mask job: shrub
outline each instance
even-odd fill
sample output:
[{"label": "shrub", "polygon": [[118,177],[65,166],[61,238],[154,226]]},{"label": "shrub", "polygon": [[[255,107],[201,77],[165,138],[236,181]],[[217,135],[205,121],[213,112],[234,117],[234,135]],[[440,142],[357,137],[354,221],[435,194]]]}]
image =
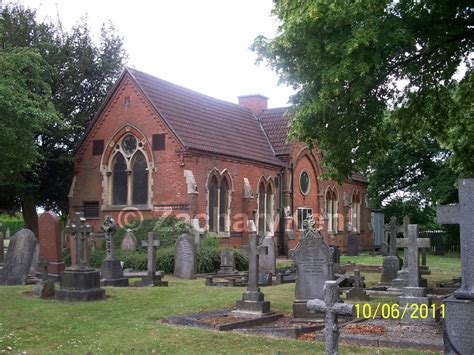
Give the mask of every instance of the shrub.
[{"label": "shrub", "polygon": [[212,232],[209,232],[205,234],[202,241],[202,247],[205,248],[215,248],[215,249],[219,248],[219,242],[216,234]]},{"label": "shrub", "polygon": [[168,217],[156,219],[146,219],[142,221],[135,220],[123,228],[118,228],[114,238],[114,242],[117,248],[119,248],[127,229],[131,229],[133,232],[137,240],[137,246],[141,249],[141,240],[148,240],[148,233],[153,230],[156,234],[156,238],[160,240],[163,247],[174,245],[179,236],[184,233],[189,233],[190,229],[190,225],[185,221],[174,216],[168,216]]},{"label": "shrub", "polygon": [[25,228],[24,222],[23,218],[19,215],[18,214],[11,216],[7,214],[1,214],[0,217],[0,231],[2,231],[5,238],[6,232],[9,228],[10,232],[11,237],[18,231],[24,228]]}]

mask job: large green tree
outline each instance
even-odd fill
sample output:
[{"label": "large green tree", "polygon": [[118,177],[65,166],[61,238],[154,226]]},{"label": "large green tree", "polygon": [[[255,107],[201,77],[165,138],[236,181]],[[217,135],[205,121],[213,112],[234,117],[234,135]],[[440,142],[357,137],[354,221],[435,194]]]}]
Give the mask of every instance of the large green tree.
[{"label": "large green tree", "polygon": [[72,180],[73,170],[71,155],[72,150],[84,133],[85,129],[99,107],[109,88],[118,77],[127,59],[123,44],[122,38],[111,24],[103,26],[98,41],[94,41],[86,18],[81,19],[80,23],[69,30],[65,30],[60,23],[53,23],[48,20],[39,20],[35,11],[18,4],[13,4],[4,9],[0,22],[0,51],[10,51],[18,47],[35,49],[50,68],[50,76],[48,83],[51,89],[50,99],[59,116],[59,124],[49,125],[48,130],[37,136],[35,149],[41,153],[41,158],[27,171],[9,184],[2,184],[0,192],[2,201],[21,204],[26,225],[33,230],[37,231],[37,221],[36,206],[41,206],[67,213],[68,209],[67,195]]},{"label": "large green tree", "polygon": [[[394,144],[399,144],[399,153],[407,152],[411,160],[431,143],[431,165],[442,159],[458,176],[474,176],[474,150],[473,79],[469,56],[473,54],[474,22],[472,2],[455,0],[420,1],[406,0],[361,0],[357,1],[301,0],[275,0],[273,13],[281,23],[276,37],[269,39],[262,36],[256,38],[252,48],[258,53],[259,61],[265,61],[280,75],[281,81],[291,85],[297,89],[297,94],[292,97],[295,109],[291,132],[293,137],[309,143],[316,141],[323,153],[328,175],[343,180],[354,170],[370,171],[375,159],[380,164],[393,153]],[[400,175],[401,169],[393,175]],[[387,141],[394,143],[387,146]]]}]

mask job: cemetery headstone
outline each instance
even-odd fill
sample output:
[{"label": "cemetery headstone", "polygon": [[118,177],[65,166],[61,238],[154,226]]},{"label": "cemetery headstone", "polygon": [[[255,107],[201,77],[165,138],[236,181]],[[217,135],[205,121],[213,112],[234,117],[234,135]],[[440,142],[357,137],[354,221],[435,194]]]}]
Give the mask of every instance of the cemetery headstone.
[{"label": "cemetery headstone", "polygon": [[474,337],[471,335],[474,328],[474,220],[473,216],[474,206],[474,179],[461,179],[458,181],[459,191],[459,203],[437,207],[437,222],[441,224],[460,224],[461,262],[461,287],[455,291],[453,296],[450,296],[444,300],[445,309],[444,328],[444,342],[446,354],[474,354]]},{"label": "cemetery headstone", "polygon": [[3,264],[4,260],[4,236],[2,231],[0,231],[0,264]]},{"label": "cemetery headstone", "polygon": [[242,294],[242,299],[237,301],[236,306],[236,310],[232,312],[236,315],[246,317],[258,317],[268,315],[272,313],[270,310],[270,302],[264,300],[264,295],[258,286],[259,264],[259,259],[260,255],[266,254],[268,250],[266,246],[258,246],[257,237],[257,233],[254,221],[249,219],[248,224],[249,239],[248,254],[249,265],[248,280],[248,285],[246,291]]},{"label": "cemetery headstone", "polygon": [[400,261],[396,254],[396,242],[397,234],[402,231],[402,226],[398,225],[396,217],[392,216],[389,224],[384,226],[385,231],[388,233],[389,239],[389,255],[384,257],[383,260],[380,284],[390,285],[393,279],[395,279],[400,268]]},{"label": "cemetery headstone", "polygon": [[220,268],[218,272],[220,274],[229,274],[236,273],[235,254],[234,250],[230,249],[222,249],[220,253]]},{"label": "cemetery headstone", "polygon": [[88,265],[85,248],[87,245],[85,242],[88,238],[91,232],[91,227],[86,222],[86,220],[81,213],[76,213],[74,221],[68,223],[67,232],[74,235],[76,259],[76,264],[68,268],[60,274],[60,289],[56,291],[56,299],[68,301],[90,301],[99,300],[105,298],[105,290],[100,287],[100,272],[93,269]]},{"label": "cemetery headstone", "polygon": [[294,319],[311,319],[318,316],[309,312],[306,306],[307,301],[313,299],[323,299],[323,288],[326,281],[334,279],[333,268],[333,250],[324,241],[320,232],[313,229],[315,223],[314,219],[310,219],[304,222],[306,228],[303,236],[295,248],[289,253],[297,268],[297,279],[295,285],[295,299],[293,305],[293,315]]},{"label": "cemetery headstone", "polygon": [[15,233],[15,234],[10,241],[7,253],[4,261],[3,268],[0,272],[0,285],[21,285],[26,283],[26,280],[32,264],[37,246],[37,240],[33,232],[27,229],[23,229]]},{"label": "cemetery headstone", "polygon": [[360,235],[356,234],[351,234],[348,236],[347,243],[347,248],[346,255],[349,256],[358,256],[359,254],[359,247]]},{"label": "cemetery headstone", "polygon": [[121,245],[121,250],[124,251],[135,251],[137,246],[137,240],[133,232],[129,229],[127,229],[122,240]]},{"label": "cemetery headstone", "polygon": [[324,330],[325,340],[325,349],[327,355],[337,355],[338,353],[339,325],[338,327],[338,316],[355,316],[355,305],[350,304],[338,303],[339,295],[339,287],[336,282],[330,280],[325,282],[324,288],[323,290],[324,300],[316,299],[307,301],[308,310],[312,312],[325,312],[325,326]]},{"label": "cemetery headstone", "polygon": [[161,240],[155,239],[155,235],[153,231],[148,232],[148,241],[142,241],[142,247],[147,247],[147,275],[142,277],[141,281],[135,282],[133,286],[168,286],[168,281],[163,281],[162,278],[164,273],[156,271],[156,248],[161,245]]},{"label": "cemetery headstone", "polygon": [[129,285],[129,279],[124,277],[121,262],[116,258],[113,238],[116,231],[116,221],[110,216],[106,216],[102,225],[101,228],[105,235],[106,249],[106,256],[101,265],[101,285],[105,286],[124,287]]},{"label": "cemetery headstone", "polygon": [[7,228],[5,235],[5,239],[8,240],[12,239],[11,238],[11,233],[9,228]]},{"label": "cemetery headstone", "polygon": [[48,272],[56,279],[58,278],[60,273],[65,270],[65,265],[62,260],[61,249],[61,242],[60,225],[58,217],[53,211],[47,211],[39,216],[38,221],[40,256],[41,257],[48,261]]},{"label": "cemetery headstone", "polygon": [[259,268],[260,272],[275,274],[276,268],[276,249],[274,239],[272,236],[267,236],[261,239],[260,245],[267,248],[267,253],[259,257]]},{"label": "cemetery headstone", "polygon": [[365,285],[364,283],[365,277],[360,275],[360,271],[359,269],[355,269],[354,271],[354,275],[349,277],[354,283],[354,287],[349,290],[346,295],[346,298],[350,300],[357,300],[366,301],[370,299],[370,298],[367,294],[364,289]]},{"label": "cemetery headstone", "polygon": [[42,277],[40,281],[35,284],[34,291],[35,295],[40,298],[44,299],[53,298],[55,293],[55,286],[53,280],[49,279],[48,270],[48,266],[49,262],[42,257],[41,256],[38,265],[42,271]]},{"label": "cemetery headstone", "polygon": [[178,278],[185,279],[190,279],[194,278],[197,271],[196,246],[195,241],[193,236],[189,234],[182,234],[177,240],[175,246],[175,255],[174,276]]},{"label": "cemetery headstone", "polygon": [[427,317],[412,317],[412,315],[418,313],[421,305],[425,305],[429,310],[432,303],[432,299],[426,296],[426,287],[420,287],[419,256],[419,248],[424,247],[429,247],[430,239],[426,238],[418,238],[418,225],[409,224],[407,229],[408,229],[407,238],[397,239],[397,244],[406,249],[406,253],[407,265],[406,269],[408,272],[408,287],[402,288],[403,294],[397,298],[400,309],[400,313],[406,315],[399,320],[404,323],[431,323],[436,321],[436,317],[432,317],[432,312],[428,312]]}]

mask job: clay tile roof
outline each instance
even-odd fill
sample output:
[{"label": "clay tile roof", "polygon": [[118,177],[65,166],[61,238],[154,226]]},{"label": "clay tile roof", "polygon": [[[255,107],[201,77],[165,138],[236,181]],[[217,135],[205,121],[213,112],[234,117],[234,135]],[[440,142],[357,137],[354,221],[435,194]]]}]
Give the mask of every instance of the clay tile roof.
[{"label": "clay tile roof", "polygon": [[275,155],[271,146],[259,122],[249,109],[204,95],[152,76],[134,69],[128,68],[129,72],[157,110],[185,147],[192,149],[282,166],[284,164]]},{"label": "clay tile roof", "polygon": [[287,142],[287,138],[289,130],[289,117],[287,112],[288,108],[285,107],[281,108],[266,109],[261,113],[259,118],[266,133],[272,145],[276,155],[285,155],[290,153],[291,144]]}]

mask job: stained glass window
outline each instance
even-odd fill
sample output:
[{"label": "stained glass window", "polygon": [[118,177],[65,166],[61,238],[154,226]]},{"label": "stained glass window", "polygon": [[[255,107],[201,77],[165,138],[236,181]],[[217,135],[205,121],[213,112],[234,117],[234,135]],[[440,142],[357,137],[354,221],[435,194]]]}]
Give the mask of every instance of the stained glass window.
[{"label": "stained glass window", "polygon": [[263,181],[260,185],[259,189],[258,208],[258,214],[259,212],[258,221],[258,229],[259,235],[263,236],[265,231],[265,187],[263,183]]},{"label": "stained glass window", "polygon": [[148,193],[148,178],[147,163],[144,154],[139,150],[134,156],[133,160],[132,171],[133,184],[132,199],[132,204],[147,204]]},{"label": "stained glass window", "polygon": [[113,197],[112,202],[113,205],[126,205],[127,203],[128,182],[128,178],[127,167],[125,159],[121,153],[116,153],[115,160],[113,166],[113,180],[112,185],[113,189],[112,194]]},{"label": "stained glass window", "polygon": [[135,137],[131,135],[128,135],[124,137],[122,141],[122,148],[124,152],[128,155],[131,155],[136,150],[137,146],[137,141]]},{"label": "stained glass window", "polygon": [[310,186],[310,182],[308,173],[305,171],[301,171],[299,182],[300,190],[303,193],[301,194],[307,195],[309,191]]}]

